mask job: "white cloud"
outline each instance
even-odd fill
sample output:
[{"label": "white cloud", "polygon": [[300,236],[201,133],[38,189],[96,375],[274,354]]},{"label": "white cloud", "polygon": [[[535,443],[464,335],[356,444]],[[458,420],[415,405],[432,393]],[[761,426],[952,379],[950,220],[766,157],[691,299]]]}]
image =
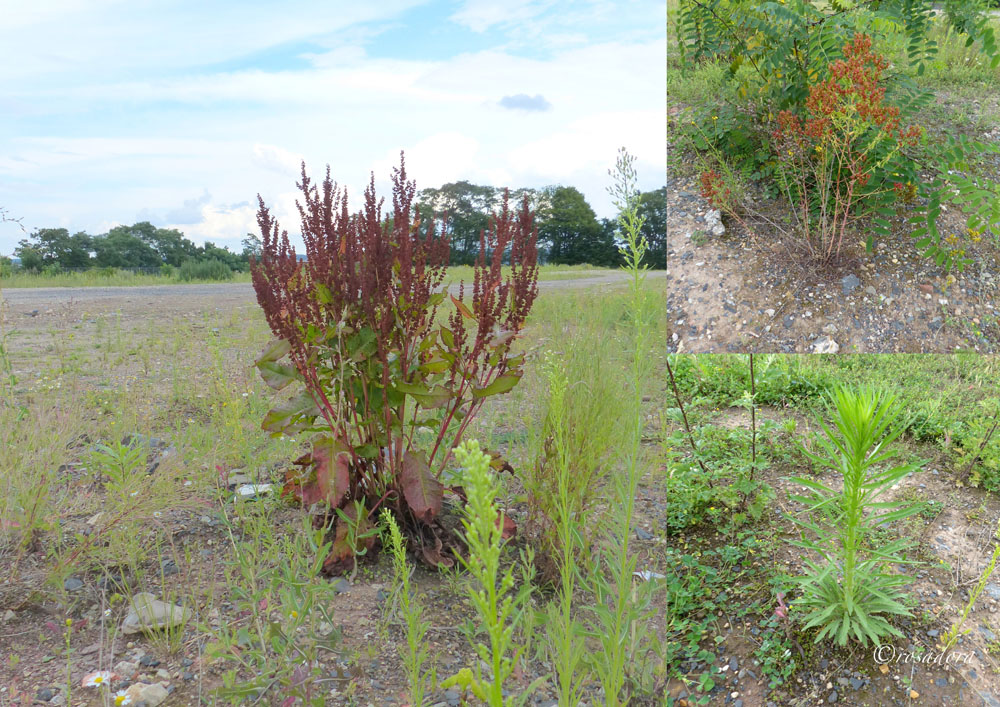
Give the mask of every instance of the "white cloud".
[{"label": "white cloud", "polygon": [[248,205],[235,208],[229,208],[224,206],[213,205],[205,207],[202,211],[203,219],[198,223],[193,225],[177,224],[169,224],[168,227],[176,227],[192,235],[197,242],[210,241],[220,246],[227,245],[232,249],[239,244],[248,232],[257,232],[256,215],[256,209]]},{"label": "white cloud", "polygon": [[600,170],[613,163],[617,149],[625,145],[633,154],[641,155],[647,160],[665,147],[659,132],[664,124],[662,115],[652,111],[615,111],[589,116],[573,121],[564,129],[547,134],[520,145],[509,152],[508,156],[511,163],[549,179],[558,179],[583,171]]},{"label": "white cloud", "polygon": [[[406,168],[408,179],[417,181],[417,188],[468,179],[476,172],[477,156],[480,146],[477,140],[467,135],[456,132],[443,132],[428,137],[408,146],[404,145]],[[388,180],[393,168],[399,167],[399,150],[391,150],[371,167],[377,182]]]},{"label": "white cloud", "polygon": [[509,25],[527,21],[537,17],[552,3],[535,0],[508,0],[504,2],[498,2],[494,0],[465,0],[461,9],[448,18],[452,21],[458,23],[476,32],[482,33],[497,25]]},{"label": "white cloud", "polygon": [[256,144],[253,147],[253,163],[259,167],[285,175],[296,177],[300,174],[301,164],[305,158],[301,155],[274,145]]}]

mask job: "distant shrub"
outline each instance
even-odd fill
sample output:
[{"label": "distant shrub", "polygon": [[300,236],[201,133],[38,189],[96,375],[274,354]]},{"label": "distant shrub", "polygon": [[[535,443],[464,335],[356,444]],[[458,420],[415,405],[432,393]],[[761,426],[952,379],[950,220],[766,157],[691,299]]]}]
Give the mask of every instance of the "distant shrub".
[{"label": "distant shrub", "polygon": [[173,277],[176,270],[171,264],[165,264],[160,266],[159,274],[164,277]]},{"label": "distant shrub", "polygon": [[101,277],[110,278],[115,276],[118,272],[116,268],[112,266],[106,266],[96,270],[97,275]]},{"label": "distant shrub", "polygon": [[212,280],[219,281],[233,279],[233,272],[227,264],[217,259],[210,259],[205,261],[198,261],[188,260],[181,265],[177,273],[178,279],[182,281],[203,280]]},{"label": "distant shrub", "polygon": [[14,267],[13,261],[9,258],[5,257],[0,257],[0,278],[9,277],[13,274]]}]

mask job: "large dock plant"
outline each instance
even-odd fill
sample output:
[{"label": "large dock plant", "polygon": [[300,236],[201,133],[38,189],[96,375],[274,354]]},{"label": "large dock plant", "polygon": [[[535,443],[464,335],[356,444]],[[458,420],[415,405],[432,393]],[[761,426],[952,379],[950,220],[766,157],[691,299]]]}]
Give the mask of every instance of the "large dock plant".
[{"label": "large dock plant", "polygon": [[[257,217],[263,241],[261,256],[251,265],[253,287],[275,339],[256,361],[264,381],[277,390],[297,383],[300,392],[266,414],[262,427],[276,435],[310,435],[311,451],[296,462],[300,469],[287,475],[286,491],[295,493],[307,507],[317,503],[339,511],[327,571],[350,568],[356,556],[375,544],[372,514],[388,506],[422,558],[432,565],[451,565],[453,537],[437,521],[445,488],[441,476],[451,452],[488,396],[510,391],[521,379],[523,357],[511,349],[537,294],[537,234],[526,198],[518,212],[509,210],[506,195],[488,230],[481,234],[470,299],[463,284],[450,294],[444,287],[449,251],[448,237],[437,233],[432,220],[422,224],[414,206],[415,184],[407,180],[403,160],[393,174],[392,210],[386,214],[375,193],[374,177],[365,192],[363,210],[349,213],[346,194],[330,180],[329,168],[320,189],[310,181],[303,164],[298,207],[307,259],[301,259],[261,198]],[[450,300],[448,316],[438,310]]]}]

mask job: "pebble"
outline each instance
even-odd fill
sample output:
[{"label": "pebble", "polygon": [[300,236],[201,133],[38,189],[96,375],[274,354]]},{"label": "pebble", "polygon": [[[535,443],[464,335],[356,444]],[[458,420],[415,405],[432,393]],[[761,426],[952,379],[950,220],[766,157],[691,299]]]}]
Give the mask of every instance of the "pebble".
[{"label": "pebble", "polygon": [[139,671],[139,664],[132,662],[123,660],[116,664],[113,669],[114,672],[123,677],[130,677]]},{"label": "pebble", "polygon": [[76,577],[70,577],[65,580],[64,585],[65,590],[70,592],[77,591],[82,588],[84,585],[83,581]]},{"label": "pebble", "polygon": [[54,690],[50,688],[40,688],[36,694],[36,698],[44,702],[49,702],[56,694]]},{"label": "pebble", "polygon": [[164,602],[156,599],[151,593],[142,592],[135,595],[132,599],[130,610],[122,625],[122,631],[126,634],[132,634],[147,630],[173,627],[183,624],[190,619],[192,613],[189,609]]},{"label": "pebble", "polygon": [[816,340],[816,341],[813,345],[814,352],[818,354],[835,354],[839,352],[840,346],[834,339],[828,336],[823,336]]}]

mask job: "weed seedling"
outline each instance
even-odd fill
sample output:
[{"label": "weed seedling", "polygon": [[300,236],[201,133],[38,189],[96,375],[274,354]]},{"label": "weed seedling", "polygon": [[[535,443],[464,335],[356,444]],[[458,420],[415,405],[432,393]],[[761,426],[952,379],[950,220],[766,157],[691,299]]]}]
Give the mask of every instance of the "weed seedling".
[{"label": "weed seedling", "polygon": [[479,587],[469,587],[469,597],[488,636],[488,646],[469,637],[478,656],[489,668],[488,675],[478,663],[468,689],[492,707],[501,707],[506,704],[525,704],[541,679],[515,699],[505,700],[504,683],[511,675],[525,647],[515,645],[514,632],[527,606],[531,590],[530,571],[524,571],[520,589],[514,594],[516,581],[513,568],[509,568],[501,575],[500,560],[503,543],[503,515],[496,502],[500,486],[490,471],[490,456],[481,451],[477,442],[471,439],[455,449],[455,458],[464,469],[468,499],[463,522],[469,557],[462,562]]},{"label": "weed seedling", "polygon": [[381,514],[386,544],[391,550],[393,560],[395,595],[405,625],[406,635],[406,643],[405,650],[401,645],[400,652],[408,677],[410,704],[414,707],[421,707],[424,702],[424,696],[428,689],[436,680],[436,669],[427,674],[423,669],[428,655],[427,643],[424,639],[430,624],[423,617],[422,607],[411,594],[411,582],[412,568],[407,565],[405,547],[401,531],[388,509],[383,509]]}]

